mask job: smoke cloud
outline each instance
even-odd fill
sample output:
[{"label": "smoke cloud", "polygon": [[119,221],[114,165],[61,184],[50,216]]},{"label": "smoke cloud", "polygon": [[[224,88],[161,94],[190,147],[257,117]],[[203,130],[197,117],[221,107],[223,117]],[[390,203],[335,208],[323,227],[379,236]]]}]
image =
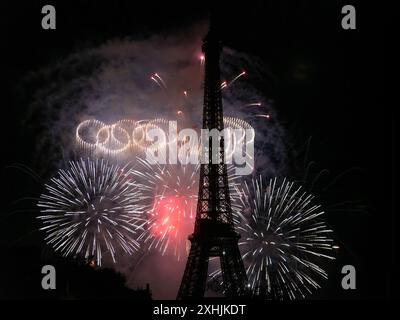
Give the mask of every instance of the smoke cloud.
[{"label": "smoke cloud", "polygon": [[[42,69],[27,75],[21,83],[25,93],[22,98],[31,106],[23,124],[36,137],[35,168],[44,176],[49,177],[54,174],[54,170],[64,166],[65,161],[80,156],[75,145],[75,129],[82,120],[94,118],[106,123],[112,123],[125,118],[137,120],[143,119],[166,118],[170,120],[178,120],[182,127],[201,128],[202,116],[203,82],[203,67],[200,62],[202,38],[208,29],[206,23],[200,23],[182,31],[159,34],[143,39],[114,39],[96,47],[79,50]],[[256,131],[255,150],[256,174],[263,174],[268,177],[284,175],[287,169],[287,152],[285,144],[285,132],[279,121],[272,99],[264,94],[272,77],[267,68],[260,59],[225,47],[222,55],[221,68],[222,80],[231,80],[245,69],[247,74],[223,90],[224,115],[243,119],[250,123]],[[186,260],[177,261],[175,257],[153,253],[143,253],[143,257],[121,257],[116,265],[110,265],[127,277],[127,285],[133,288],[150,283],[154,298],[175,299]],[[156,72],[165,82],[166,88],[162,88],[149,78]],[[258,101],[262,106],[247,106]],[[268,114],[270,118],[258,117],[259,114]]]}]

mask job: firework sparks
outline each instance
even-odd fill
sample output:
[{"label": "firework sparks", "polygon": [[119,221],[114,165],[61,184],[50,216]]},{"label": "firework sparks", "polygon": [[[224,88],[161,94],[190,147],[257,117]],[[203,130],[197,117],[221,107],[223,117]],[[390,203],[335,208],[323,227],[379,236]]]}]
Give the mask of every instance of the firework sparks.
[{"label": "firework sparks", "polygon": [[57,176],[51,179],[50,183],[46,185],[46,191],[40,197],[38,204],[42,213],[38,218],[44,225],[39,229],[46,232],[45,241],[56,250],[62,252],[64,256],[79,255],[87,258],[94,257],[100,266],[105,252],[111,255],[113,261],[116,262],[116,251],[118,247],[130,255],[139,249],[139,243],[135,238],[138,231],[145,222],[142,215],[145,208],[141,203],[142,195],[126,168],[108,164],[105,160],[80,159],[80,161],[70,161],[68,170],[59,170]]},{"label": "firework sparks", "polygon": [[245,107],[258,106],[262,106],[262,103],[260,102],[257,102],[253,103],[249,103],[245,105]]},{"label": "firework sparks", "polygon": [[[239,244],[249,280],[249,286],[255,296],[260,296],[272,299],[291,299],[304,298],[314,290],[320,287],[318,280],[322,278],[327,278],[327,272],[318,264],[325,259],[334,259],[331,255],[333,248],[333,240],[329,237],[332,232],[321,218],[324,213],[319,205],[313,204],[314,196],[303,191],[301,187],[295,187],[294,183],[284,179],[280,184],[276,178],[271,180],[267,183],[261,178],[253,180],[250,187],[246,182],[238,191],[243,211],[237,215],[237,229],[241,235],[241,240]],[[216,269],[210,275],[211,279],[220,277],[220,270]]]},{"label": "firework sparks", "polygon": [[157,79],[153,76],[151,76],[150,79],[157,84],[158,87],[163,88],[163,87]]},{"label": "firework sparks", "polygon": [[193,227],[196,210],[198,186],[198,173],[199,165],[167,165],[151,164],[145,160],[138,158],[137,161],[138,165],[132,172],[135,177],[141,184],[141,188],[146,195],[147,203],[152,208],[147,211],[147,227],[137,240],[142,240],[148,244],[148,250],[154,248],[165,254],[168,250],[179,259],[186,254],[187,240],[188,235],[193,231]]},{"label": "firework sparks", "polygon": [[157,74],[159,73],[155,73],[154,76],[156,78],[157,78],[165,89],[167,88],[167,86],[165,82],[162,78],[162,77]]},{"label": "firework sparks", "polygon": [[240,78],[245,75],[246,75],[246,71],[243,71],[235,77],[230,81],[229,85],[231,85],[235,82]]},{"label": "firework sparks", "polygon": [[[225,142],[226,143],[225,148],[225,154],[227,158],[232,157],[235,152],[240,151],[244,151],[246,155],[246,165],[253,169],[251,162],[252,158],[250,154],[248,154],[247,149],[248,145],[254,142],[255,136],[255,132],[252,126],[247,122],[241,119],[230,117],[223,117],[224,127],[230,130],[227,138]],[[242,130],[243,134],[239,139],[234,133],[234,129],[238,129]],[[246,148],[244,149],[242,148],[246,142]],[[250,136],[246,137],[247,134],[250,134]],[[247,138],[247,141],[244,139]]]},{"label": "firework sparks", "polygon": [[267,118],[265,119],[270,119],[270,115],[268,114],[263,114],[259,115],[256,115],[256,117]]},{"label": "firework sparks", "polygon": [[[139,182],[148,206],[152,208],[147,211],[147,226],[138,239],[146,243],[149,250],[156,249],[160,251],[163,255],[168,252],[173,254],[179,260],[188,254],[188,236],[193,232],[194,222],[196,213],[198,194],[198,177],[200,165],[175,165],[169,164],[165,165],[151,164],[148,161],[138,158],[136,167],[132,170],[135,180]],[[234,211],[238,210],[242,207],[237,204],[239,196],[235,191],[238,184],[238,176],[233,175],[234,170],[234,166],[228,166],[229,182],[231,191],[232,207]]]},{"label": "firework sparks", "polygon": [[238,75],[233,78],[230,82],[224,81],[222,82],[220,86],[220,90],[222,90],[228,87],[229,86],[230,86],[240,78],[246,74],[246,71],[241,72],[239,75]]},{"label": "firework sparks", "polygon": [[205,56],[204,55],[200,55],[199,59],[200,61],[200,65],[203,66],[205,61]]}]

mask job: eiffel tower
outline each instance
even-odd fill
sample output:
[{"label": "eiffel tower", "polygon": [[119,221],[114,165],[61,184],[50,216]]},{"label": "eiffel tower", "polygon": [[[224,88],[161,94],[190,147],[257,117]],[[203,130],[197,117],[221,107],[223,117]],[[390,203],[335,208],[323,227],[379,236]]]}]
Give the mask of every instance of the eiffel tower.
[{"label": "eiffel tower", "polygon": [[[222,136],[219,141],[219,162],[212,161],[212,140],[210,136],[208,146],[204,146],[202,150],[206,160],[201,164],[197,210],[194,231],[189,237],[191,247],[177,299],[194,299],[204,297],[208,275],[208,265],[210,257],[220,257],[224,293],[227,298],[246,296],[247,277],[238,246],[239,234],[235,232],[232,214],[231,201],[229,191],[227,168],[224,159],[224,141]],[[211,20],[209,32],[203,40],[202,49],[204,53],[205,69],[204,90],[203,129],[214,129],[223,130],[223,110],[221,93],[220,70],[219,62],[222,46],[215,27],[215,23]]]}]

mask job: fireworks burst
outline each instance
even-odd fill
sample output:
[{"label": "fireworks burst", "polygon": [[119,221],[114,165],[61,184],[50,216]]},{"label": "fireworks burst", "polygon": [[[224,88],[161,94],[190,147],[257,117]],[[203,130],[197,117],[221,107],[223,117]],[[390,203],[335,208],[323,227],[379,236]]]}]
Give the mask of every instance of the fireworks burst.
[{"label": "fireworks burst", "polygon": [[56,250],[62,252],[64,256],[73,255],[79,255],[88,258],[93,257],[97,260],[97,264],[101,265],[104,252],[109,253],[115,263],[116,248],[120,248],[130,255],[139,249],[139,243],[135,238],[145,221],[142,217],[145,209],[141,203],[142,195],[126,168],[110,164],[103,160],[80,159],[80,161],[70,161],[68,170],[59,170],[57,176],[51,179],[50,183],[45,185],[47,191],[41,195],[38,204],[41,210],[40,219],[43,225],[40,229],[46,232],[45,241]]},{"label": "fireworks burst", "polygon": [[135,177],[140,183],[140,187],[143,191],[148,205],[152,208],[147,211],[147,227],[137,240],[142,240],[148,244],[148,250],[154,248],[160,250],[164,255],[168,250],[179,259],[186,254],[187,240],[188,235],[192,232],[196,213],[198,178],[197,179],[199,165],[177,165],[169,164],[165,165],[155,164],[151,164],[145,160],[138,158],[136,167],[132,172]]},{"label": "fireworks burst", "polygon": [[[322,278],[327,278],[327,272],[319,265],[323,259],[334,259],[330,254],[333,249],[333,241],[330,237],[332,232],[321,218],[324,213],[319,205],[313,204],[314,196],[303,191],[301,187],[296,187],[294,183],[285,179],[279,183],[276,178],[272,179],[266,184],[261,177],[253,180],[250,187],[246,182],[238,191],[243,210],[240,214],[236,211],[238,224],[237,229],[241,235],[241,240],[239,244],[249,280],[249,285],[254,295],[271,299],[291,299],[304,298],[314,290],[320,288],[318,280]],[[220,275],[218,268],[209,275],[217,279]]]},{"label": "fireworks burst", "polygon": [[[200,165],[186,164],[188,165],[176,164],[150,164],[148,161],[138,158],[136,167],[132,170],[135,180],[139,182],[139,186],[143,192],[146,205],[151,208],[147,210],[147,222],[143,232],[137,239],[147,244],[147,249],[158,249],[163,255],[168,252],[173,254],[179,260],[188,254],[188,237],[193,231],[196,214],[198,194],[198,178]],[[229,182],[231,191],[232,207],[234,211],[241,209],[241,205],[238,205],[239,194],[236,191],[239,177],[233,175],[234,170],[234,166],[228,166]]]}]

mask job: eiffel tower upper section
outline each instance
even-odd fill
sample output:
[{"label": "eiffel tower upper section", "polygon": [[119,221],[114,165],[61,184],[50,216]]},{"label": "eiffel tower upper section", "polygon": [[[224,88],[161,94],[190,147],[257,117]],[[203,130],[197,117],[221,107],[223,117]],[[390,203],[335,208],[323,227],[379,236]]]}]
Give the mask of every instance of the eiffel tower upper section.
[{"label": "eiffel tower upper section", "polygon": [[[206,163],[201,165],[200,175],[199,190],[196,221],[194,235],[200,235],[203,228],[207,229],[207,236],[230,236],[234,235],[234,229],[229,191],[227,168],[225,163],[224,144],[223,136],[221,136],[217,142],[209,137],[208,146],[203,147],[203,154]],[[219,39],[219,35],[214,22],[211,20],[209,32],[204,39],[202,48],[204,53],[205,61],[204,90],[203,123],[203,129],[211,130],[216,129],[220,131],[224,129],[223,120],[223,109],[221,91],[220,68],[220,58],[222,45]],[[219,162],[213,162],[213,150],[218,152]],[[217,143],[220,148],[213,148],[213,143]]]}]

